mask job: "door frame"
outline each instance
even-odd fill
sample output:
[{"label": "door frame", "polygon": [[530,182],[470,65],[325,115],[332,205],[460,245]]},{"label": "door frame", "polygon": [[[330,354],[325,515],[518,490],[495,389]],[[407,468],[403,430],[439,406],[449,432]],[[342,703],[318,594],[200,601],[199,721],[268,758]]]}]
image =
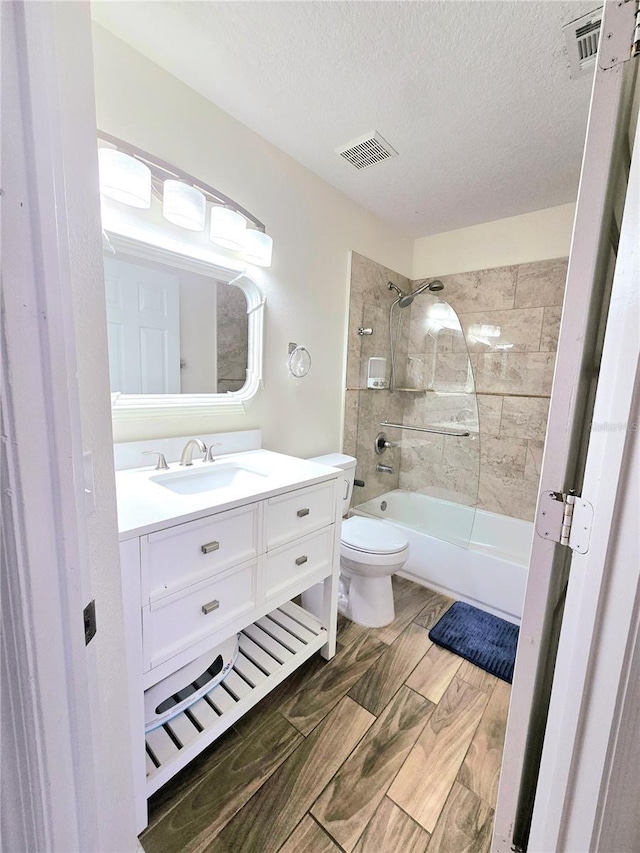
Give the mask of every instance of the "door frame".
[{"label": "door frame", "polygon": [[640,387],[640,157],[640,124],[636,121],[632,159],[592,423],[582,494],[595,508],[588,553],[573,552],[561,633],[531,832],[532,850],[590,850],[597,830],[610,741],[614,739],[619,695],[629,677],[629,661],[637,628],[640,584],[640,534],[635,526],[635,543],[619,525],[626,509],[637,500],[637,484],[628,480],[627,473],[637,455],[638,427],[637,410]]},{"label": "door frame", "polygon": [[[612,37],[602,38],[594,80],[575,217],[539,492],[557,491],[567,491],[580,483],[580,457],[584,447],[585,412],[589,411],[589,397],[593,392],[593,362],[600,319],[597,304],[606,290],[607,268],[610,247],[609,212],[612,207],[614,165],[619,149],[627,97],[625,86],[637,3],[607,0],[601,30]],[[528,835],[528,810],[533,807],[545,725],[554,726],[555,718],[547,718],[547,700],[554,675],[555,642],[563,608],[569,569],[568,550],[534,533],[528,581],[518,647],[497,804],[492,849],[498,853],[511,852]],[[565,787],[556,780],[545,779],[555,803],[565,799]],[[564,698],[579,713],[579,699],[570,692]]]}]

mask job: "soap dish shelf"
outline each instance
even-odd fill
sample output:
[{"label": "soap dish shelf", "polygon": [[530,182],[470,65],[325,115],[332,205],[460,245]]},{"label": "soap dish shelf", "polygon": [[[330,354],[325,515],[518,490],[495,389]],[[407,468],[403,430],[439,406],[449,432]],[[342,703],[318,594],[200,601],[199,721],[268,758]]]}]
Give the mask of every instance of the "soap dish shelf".
[{"label": "soap dish shelf", "polygon": [[146,777],[147,797],[154,793],[306,660],[325,645],[329,636],[315,616],[292,602],[287,602],[240,632],[238,658],[226,678],[191,706],[165,724],[146,734]]}]

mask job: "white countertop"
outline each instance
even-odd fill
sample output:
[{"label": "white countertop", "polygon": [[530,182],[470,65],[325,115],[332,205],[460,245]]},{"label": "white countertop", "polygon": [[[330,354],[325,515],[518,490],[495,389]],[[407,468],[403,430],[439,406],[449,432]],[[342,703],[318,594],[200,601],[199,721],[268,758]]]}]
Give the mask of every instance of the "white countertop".
[{"label": "white countertop", "polygon": [[[172,525],[192,521],[209,515],[268,498],[292,489],[304,487],[335,478],[342,471],[313,462],[266,450],[260,449],[234,454],[227,454],[210,463],[194,461],[192,470],[182,467],[177,463],[171,463],[168,471],[159,471],[152,467],[116,471],[119,538],[123,541],[156,531]],[[190,470],[195,474],[206,469],[213,470],[218,462],[226,465],[235,463],[244,464],[267,475],[247,484],[240,484],[192,494],[178,494],[154,481],[161,474],[188,474]]]}]

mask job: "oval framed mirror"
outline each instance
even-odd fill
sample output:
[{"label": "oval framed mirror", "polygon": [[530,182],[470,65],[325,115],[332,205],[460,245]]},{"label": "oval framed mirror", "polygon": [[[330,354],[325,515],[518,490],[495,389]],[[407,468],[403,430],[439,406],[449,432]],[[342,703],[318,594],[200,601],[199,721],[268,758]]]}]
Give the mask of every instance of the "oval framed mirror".
[{"label": "oval framed mirror", "polygon": [[263,328],[265,299],[256,283],[245,271],[219,265],[203,257],[193,256],[106,230],[104,254],[112,412],[114,419],[141,419],[202,414],[213,415],[240,414],[262,385]]}]

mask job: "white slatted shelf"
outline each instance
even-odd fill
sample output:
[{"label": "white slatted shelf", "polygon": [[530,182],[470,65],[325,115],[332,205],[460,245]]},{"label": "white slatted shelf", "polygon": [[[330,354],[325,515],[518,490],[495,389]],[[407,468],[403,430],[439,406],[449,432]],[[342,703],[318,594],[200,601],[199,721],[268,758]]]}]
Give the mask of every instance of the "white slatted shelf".
[{"label": "white slatted shelf", "polygon": [[239,644],[240,650],[236,663],[224,680],[185,711],[146,735],[147,749],[147,797],[156,791],[278,684],[327,642],[327,632],[311,614],[291,602],[287,603],[241,632]]}]

